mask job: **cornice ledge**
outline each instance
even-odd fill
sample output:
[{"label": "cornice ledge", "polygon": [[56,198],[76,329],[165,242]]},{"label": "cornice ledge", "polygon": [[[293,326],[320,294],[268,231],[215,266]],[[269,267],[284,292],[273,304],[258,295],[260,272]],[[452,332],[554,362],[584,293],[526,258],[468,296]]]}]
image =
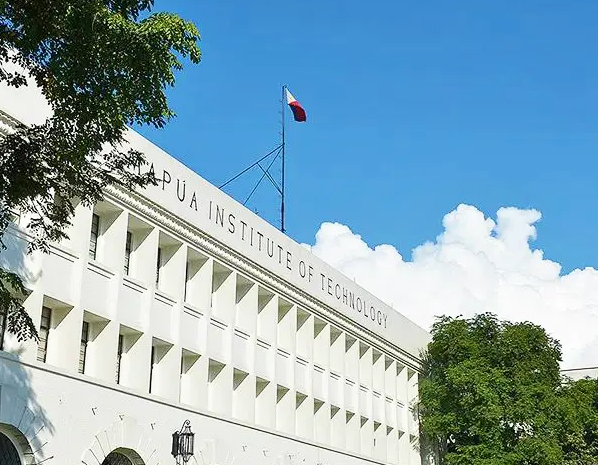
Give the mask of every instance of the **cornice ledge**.
[{"label": "cornice ledge", "polygon": [[[111,186],[106,189],[107,193],[123,203],[143,212],[148,217],[154,219],[157,223],[166,224],[175,232],[200,248],[202,247],[225,261],[234,263],[236,268],[244,271],[251,276],[258,277],[264,282],[280,292],[293,297],[297,303],[301,304],[328,320],[337,322],[342,326],[350,328],[353,335],[370,342],[375,341],[383,351],[401,361],[412,368],[419,370],[420,360],[415,356],[380,337],[375,333],[357,325],[352,320],[305,292],[289,285],[286,281],[243,256],[223,243],[214,239],[195,226],[177,217],[162,207],[150,201],[138,193],[134,193],[117,186]],[[0,110],[0,138],[14,131],[22,123],[4,111]]]},{"label": "cornice ledge", "polygon": [[14,118],[4,111],[0,110],[0,136],[5,136],[15,131],[20,124],[19,121]]},{"label": "cornice ledge", "polygon": [[379,336],[375,333],[358,325],[351,319],[302,290],[292,286],[285,280],[239,253],[225,244],[215,239],[196,226],[179,218],[167,210],[135,192],[128,191],[119,186],[111,186],[106,189],[106,193],[115,200],[142,214],[156,223],[165,226],[190,243],[227,263],[237,270],[246,273],[258,282],[290,298],[300,305],[312,311],[330,322],[334,322],[365,342],[366,341],[414,370],[419,371],[420,359]]}]

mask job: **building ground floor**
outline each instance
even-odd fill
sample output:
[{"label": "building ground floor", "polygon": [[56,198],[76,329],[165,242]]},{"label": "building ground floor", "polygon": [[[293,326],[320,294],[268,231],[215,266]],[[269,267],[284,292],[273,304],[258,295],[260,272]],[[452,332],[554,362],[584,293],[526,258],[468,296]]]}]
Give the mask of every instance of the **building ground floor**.
[{"label": "building ground floor", "polygon": [[[109,385],[81,375],[73,375],[46,365],[22,363],[17,356],[0,352],[0,464],[5,465],[163,465],[176,463],[171,453],[174,432],[179,431],[187,420],[194,435],[194,453],[187,463],[194,465],[229,465],[242,463],[246,465],[355,465],[380,463],[374,460],[325,447],[308,441],[218,417],[151,396],[144,396],[117,385]],[[419,463],[419,454],[415,451],[408,457],[403,457],[402,463]]]}]

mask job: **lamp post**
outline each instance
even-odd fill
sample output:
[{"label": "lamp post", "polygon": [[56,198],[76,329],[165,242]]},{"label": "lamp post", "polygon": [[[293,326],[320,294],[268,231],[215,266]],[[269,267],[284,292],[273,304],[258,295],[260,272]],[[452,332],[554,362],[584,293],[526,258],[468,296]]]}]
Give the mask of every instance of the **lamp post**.
[{"label": "lamp post", "polygon": [[190,421],[186,420],[179,431],[174,432],[172,436],[172,451],[171,453],[175,459],[177,465],[181,465],[183,463],[187,463],[194,453],[194,433],[191,432]]}]

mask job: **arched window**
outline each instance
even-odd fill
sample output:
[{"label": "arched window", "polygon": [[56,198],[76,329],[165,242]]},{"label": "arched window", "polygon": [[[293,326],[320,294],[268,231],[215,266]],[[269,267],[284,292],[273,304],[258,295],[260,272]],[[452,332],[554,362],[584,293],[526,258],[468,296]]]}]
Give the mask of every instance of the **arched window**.
[{"label": "arched window", "polygon": [[105,458],[101,465],[134,465],[132,461],[128,457],[121,453],[116,451],[113,451]]},{"label": "arched window", "polygon": [[22,465],[22,463],[18,452],[15,446],[11,440],[4,434],[0,432],[0,464],[5,465]]}]

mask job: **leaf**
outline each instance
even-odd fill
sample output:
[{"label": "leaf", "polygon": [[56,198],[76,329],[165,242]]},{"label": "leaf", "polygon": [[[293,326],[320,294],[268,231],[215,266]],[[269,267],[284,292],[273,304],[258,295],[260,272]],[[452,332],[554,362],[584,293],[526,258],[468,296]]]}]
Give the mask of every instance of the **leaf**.
[{"label": "leaf", "polygon": [[[142,188],[157,181],[148,172],[144,155],[126,147],[124,136],[130,125],[148,125],[161,128],[175,115],[168,105],[166,90],[175,84],[175,72],[181,70],[184,62],[199,63],[202,55],[198,45],[200,37],[196,26],[174,14],[165,12],[152,13],[153,0],[5,0],[0,3],[0,82],[16,87],[25,84],[27,75],[34,80],[52,108],[53,116],[41,124],[28,127],[21,125],[0,141],[0,244],[9,225],[11,212],[18,211],[30,220],[26,226],[31,238],[30,252],[37,249],[47,252],[50,244],[64,240],[77,202],[90,206],[102,199],[106,186],[121,186],[128,189]],[[20,339],[35,337],[35,327],[21,305],[22,284],[18,277],[3,269],[1,274],[0,303],[8,310],[9,320],[8,329]],[[16,64],[21,71],[13,71],[9,64]]]},{"label": "leaf", "polygon": [[[419,405],[421,428],[429,449],[434,450],[443,464],[561,464],[566,453],[563,447],[563,422],[556,413],[561,402],[561,380],[559,368],[561,349],[558,342],[546,334],[543,328],[528,322],[516,323],[501,321],[492,313],[482,313],[470,319],[440,317],[432,327],[432,340],[423,354],[423,372],[419,387],[420,400]],[[581,433],[571,437],[579,446]]]}]

